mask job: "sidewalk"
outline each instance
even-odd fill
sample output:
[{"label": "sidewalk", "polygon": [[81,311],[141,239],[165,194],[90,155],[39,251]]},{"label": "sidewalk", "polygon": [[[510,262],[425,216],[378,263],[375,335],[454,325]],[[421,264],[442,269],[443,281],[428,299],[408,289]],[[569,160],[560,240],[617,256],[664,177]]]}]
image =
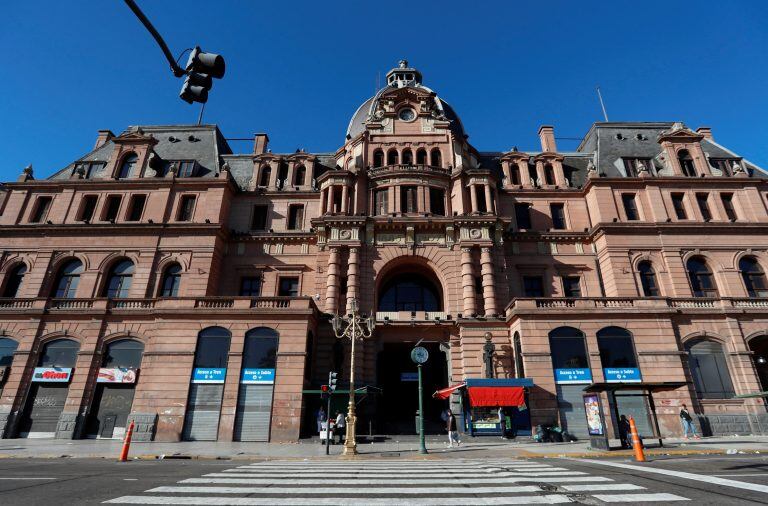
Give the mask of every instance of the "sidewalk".
[{"label": "sidewalk", "polygon": [[[445,438],[429,437],[426,444],[429,454],[425,456],[418,453],[418,438],[414,436],[400,436],[384,442],[358,444],[359,458],[479,458],[484,457],[533,458],[627,456],[632,454],[631,450],[605,452],[591,449],[587,440],[570,443],[545,443],[505,441],[495,438],[466,438],[461,447],[447,448]],[[304,440],[294,443],[189,442],[166,443],[156,442],[134,442],[130,449],[130,457],[142,459],[181,458],[210,459],[312,459],[325,457],[325,447],[316,440]],[[113,440],[8,439],[1,439],[0,444],[0,458],[100,458],[117,459],[123,443]],[[713,437],[689,441],[678,439],[664,439],[664,448],[646,448],[646,455],[689,455],[739,453],[768,453],[768,437],[762,436]],[[341,455],[342,446],[332,445],[329,452],[333,455]]]}]

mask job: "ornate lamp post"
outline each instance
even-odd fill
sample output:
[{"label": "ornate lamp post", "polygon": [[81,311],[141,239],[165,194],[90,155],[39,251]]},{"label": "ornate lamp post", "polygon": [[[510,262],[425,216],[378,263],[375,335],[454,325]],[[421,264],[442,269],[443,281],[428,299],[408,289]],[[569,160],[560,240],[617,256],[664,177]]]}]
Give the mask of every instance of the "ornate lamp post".
[{"label": "ornate lamp post", "polygon": [[494,378],[493,361],[493,357],[495,353],[495,346],[492,341],[492,335],[490,332],[486,332],[484,336],[486,341],[483,347],[483,359],[485,363],[486,369],[486,378]]},{"label": "ornate lamp post", "polygon": [[344,446],[343,455],[357,455],[356,442],[355,388],[355,343],[357,339],[363,339],[371,337],[375,326],[375,317],[371,316],[365,317],[359,314],[359,306],[356,298],[349,303],[350,314],[343,316],[333,315],[331,322],[336,337],[340,339],[346,337],[351,340],[350,374],[349,389],[349,400],[348,413],[346,419],[346,436]]}]

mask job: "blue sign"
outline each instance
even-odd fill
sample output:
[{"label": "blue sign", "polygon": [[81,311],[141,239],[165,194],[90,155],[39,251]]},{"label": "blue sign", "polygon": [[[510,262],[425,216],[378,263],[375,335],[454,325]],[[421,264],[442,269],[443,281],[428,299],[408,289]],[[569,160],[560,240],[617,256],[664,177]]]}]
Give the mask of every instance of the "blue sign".
[{"label": "blue sign", "polygon": [[418,373],[416,372],[401,372],[400,379],[401,382],[414,382],[418,381]]},{"label": "blue sign", "polygon": [[570,384],[591,383],[592,379],[591,370],[588,368],[570,368],[568,369],[555,369],[555,379],[557,384]]},{"label": "blue sign", "polygon": [[275,369],[263,369],[247,368],[242,370],[241,384],[274,384],[275,374]]},{"label": "blue sign", "polygon": [[226,368],[195,368],[193,371],[192,383],[199,383],[220,384],[224,383],[226,372]]},{"label": "blue sign", "polygon": [[607,382],[641,382],[642,380],[639,368],[604,368],[603,370],[606,383]]}]

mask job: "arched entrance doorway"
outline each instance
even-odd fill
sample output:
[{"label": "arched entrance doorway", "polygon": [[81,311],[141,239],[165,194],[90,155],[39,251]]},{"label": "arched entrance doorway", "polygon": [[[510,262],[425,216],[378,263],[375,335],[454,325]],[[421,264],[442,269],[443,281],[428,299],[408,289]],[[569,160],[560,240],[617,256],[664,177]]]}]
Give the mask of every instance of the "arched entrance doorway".
[{"label": "arched entrance doorway", "polygon": [[750,349],[753,353],[753,358],[759,381],[761,391],[768,391],[768,335],[762,335],[748,341]]},{"label": "arched entrance doorway", "polygon": [[424,313],[444,312],[444,299],[442,286],[436,275],[425,265],[413,264],[391,270],[385,274],[377,285],[377,312],[380,316],[389,314],[391,318],[387,324],[377,327],[376,336],[378,346],[376,376],[376,386],[382,390],[376,404],[376,412],[373,416],[375,431],[385,434],[415,434],[418,405],[418,384],[417,367],[410,357],[410,353],[418,342],[429,351],[429,358],[422,368],[424,400],[424,424],[426,433],[442,433],[444,426],[440,413],[449,406],[446,401],[432,399],[431,393],[448,385],[448,372],[447,337],[442,328],[425,320]]}]

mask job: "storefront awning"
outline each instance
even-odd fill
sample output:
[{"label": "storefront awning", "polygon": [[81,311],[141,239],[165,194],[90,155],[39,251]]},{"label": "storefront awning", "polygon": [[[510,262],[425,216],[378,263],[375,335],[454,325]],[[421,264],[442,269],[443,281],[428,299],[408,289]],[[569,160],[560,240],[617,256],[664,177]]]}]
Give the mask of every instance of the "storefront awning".
[{"label": "storefront awning", "polygon": [[524,388],[519,386],[468,386],[468,390],[470,405],[476,407],[522,406],[525,402]]},{"label": "storefront awning", "polygon": [[448,399],[453,392],[457,390],[466,386],[466,383],[462,383],[450,387],[439,390],[433,393],[432,397],[436,399],[444,400]]},{"label": "storefront awning", "polygon": [[688,385],[684,382],[602,382],[600,383],[592,383],[584,388],[583,392],[607,392],[621,390],[644,390],[650,392],[655,392],[673,390]]}]

